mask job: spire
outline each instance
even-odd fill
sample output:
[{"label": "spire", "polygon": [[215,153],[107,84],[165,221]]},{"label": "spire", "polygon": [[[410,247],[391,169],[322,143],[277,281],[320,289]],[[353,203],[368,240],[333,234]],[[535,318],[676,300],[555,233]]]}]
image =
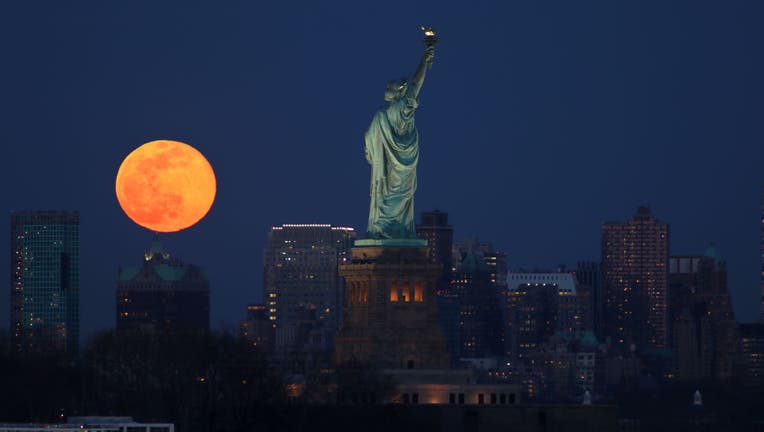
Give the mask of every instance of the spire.
[{"label": "spire", "polygon": [[170,254],[165,252],[163,248],[162,244],[159,238],[159,234],[155,233],[153,237],[149,251],[145,252],[144,256],[146,261],[149,261],[153,259],[155,255],[159,254],[160,257],[165,260],[169,259]]}]

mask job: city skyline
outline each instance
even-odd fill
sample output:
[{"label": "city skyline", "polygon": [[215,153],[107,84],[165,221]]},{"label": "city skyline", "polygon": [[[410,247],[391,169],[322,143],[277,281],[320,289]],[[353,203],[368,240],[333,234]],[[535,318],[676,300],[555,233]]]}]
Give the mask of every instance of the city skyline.
[{"label": "city skyline", "polygon": [[[311,227],[339,229],[344,230],[354,231],[354,228],[347,226],[338,226],[330,224],[320,223],[301,223],[299,224],[282,224],[282,226],[291,227],[304,227],[309,228]],[[519,265],[513,265],[510,261],[508,268],[508,273],[522,273],[532,268],[535,272],[544,271],[541,269],[548,269],[554,267],[549,265],[539,264],[535,264],[527,267],[523,267]],[[576,273],[575,267],[570,263],[558,263],[557,270],[563,269],[567,273]],[[97,328],[91,328],[89,332],[94,333],[109,328],[115,328],[116,322]],[[260,298],[252,301],[251,303],[259,302],[268,304],[267,291],[266,289]],[[230,327],[230,324],[235,324],[235,320],[240,320],[241,318],[231,314],[232,318],[228,321],[218,323]],[[733,309],[739,322],[756,322],[756,319],[740,319],[738,310],[733,305]],[[160,239],[160,234],[153,233],[154,243]],[[668,255],[682,255],[669,248]],[[281,226],[273,225],[269,231],[272,232],[276,229],[281,229]],[[171,237],[171,235],[161,234],[163,244],[166,238]],[[268,241],[266,238],[263,243],[263,248],[267,249]],[[459,245],[459,237],[455,237],[454,244]],[[16,212],[19,213],[35,213],[34,209],[24,212]],[[761,308],[764,309],[764,295],[761,302]],[[474,240],[474,237],[466,237],[465,240]],[[114,267],[119,271],[122,266],[118,265]],[[119,277],[115,277],[114,283],[118,283]],[[611,222],[603,222],[603,225],[613,224]],[[217,326],[211,323],[210,328],[216,328]],[[421,213],[432,213],[426,210]],[[228,311],[225,313],[236,313],[233,311]],[[43,213],[51,211],[36,211]],[[640,209],[645,207],[640,207],[637,209],[638,213]],[[670,239],[671,236],[669,234],[669,244],[671,244]],[[733,304],[736,303],[733,296]],[[211,287],[210,292],[215,290]],[[713,245],[714,241],[708,244]],[[669,222],[667,225],[672,226]],[[86,333],[85,337],[89,336]]]},{"label": "city skyline", "polygon": [[[210,275],[212,328],[241,319],[244,305],[262,301],[262,251],[270,226],[286,223],[324,223],[365,228],[368,169],[363,162],[363,133],[374,107],[382,103],[383,84],[417,57],[420,21],[438,28],[437,74],[433,74],[422,96],[422,161],[415,213],[438,208],[449,213],[456,240],[477,235],[507,252],[510,267],[550,267],[598,258],[600,222],[627,218],[639,204],[650,203],[655,214],[672,227],[671,254],[700,253],[713,240],[727,260],[730,292],[740,321],[758,320],[761,295],[761,167],[764,161],[761,130],[764,63],[752,41],[764,39],[758,20],[764,6],[740,3],[740,8],[680,3],[671,11],[657,5],[509,5],[466,8],[455,3],[417,5],[392,28],[385,17],[394,3],[368,10],[351,4],[216,8],[200,6],[180,10],[163,4],[151,8],[85,4],[46,8],[10,4],[1,31],[10,66],[0,72],[3,82],[11,83],[1,110],[5,122],[1,155],[5,219],[13,210],[57,209],[81,211],[82,336],[113,324],[113,301],[117,267],[142,252],[153,234],[135,226],[120,212],[112,186],[119,163],[134,147],[153,139],[180,139],[200,149],[219,173],[219,198],[206,219],[186,231],[161,238],[181,258],[205,267]],[[399,60],[380,66],[374,57],[382,50],[399,50]],[[0,322],[8,322],[9,290],[1,290]],[[318,169],[316,161],[334,164],[334,170]],[[253,271],[236,273],[230,268],[246,268],[254,262]],[[0,249],[0,260],[8,260],[8,247]],[[0,279],[9,280],[8,269],[1,267]]]}]

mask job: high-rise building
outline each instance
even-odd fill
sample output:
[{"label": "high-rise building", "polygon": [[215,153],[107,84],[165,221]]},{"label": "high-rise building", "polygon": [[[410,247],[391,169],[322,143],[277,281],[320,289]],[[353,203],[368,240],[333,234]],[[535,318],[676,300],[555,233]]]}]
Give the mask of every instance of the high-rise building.
[{"label": "high-rise building", "polygon": [[762,187],[761,206],[761,230],[760,234],[761,236],[761,266],[760,270],[761,296],[761,316],[760,321],[764,324],[764,187]]},{"label": "high-rise building", "polygon": [[450,291],[452,274],[455,269],[453,261],[453,228],[448,222],[448,213],[436,210],[429,212],[423,212],[420,219],[420,223],[416,225],[416,232],[418,237],[427,240],[429,258],[432,263],[436,263],[442,266],[441,272],[436,284],[439,323],[444,334],[451,359],[459,359],[459,297]]},{"label": "high-rise building", "polygon": [[[490,357],[504,355],[504,330],[502,306],[504,293],[506,289],[506,254],[496,251],[490,243],[482,243],[475,239],[468,239],[453,247],[456,253],[455,266],[448,294],[455,295],[458,299],[458,353],[460,358]],[[454,339],[446,335],[447,341]]]},{"label": "high-rise building", "polygon": [[667,296],[669,236],[669,226],[655,218],[648,207],[638,207],[637,213],[626,222],[608,222],[602,224],[602,265],[605,308],[604,333],[615,348],[623,350],[651,348],[664,348],[668,347],[667,328]]},{"label": "high-rise building", "polygon": [[12,350],[19,354],[52,353],[75,355],[78,351],[79,325],[79,213],[58,211],[21,211],[11,213],[11,260],[10,333]]},{"label": "high-rise building", "polygon": [[522,357],[542,346],[556,333],[568,335],[586,330],[581,319],[577,278],[573,274],[564,272],[555,273],[510,273],[508,277],[508,287],[506,291],[505,313],[507,325],[507,352],[514,356]]},{"label": "high-rise building", "polygon": [[342,320],[342,299],[345,283],[339,272],[339,265],[349,261],[351,248],[356,235],[353,228],[334,226],[327,224],[285,224],[271,228],[265,253],[264,274],[265,302],[269,319],[279,328],[284,328],[301,322],[306,309],[315,310],[316,319],[328,332],[335,334]]},{"label": "high-rise building", "polygon": [[416,225],[416,232],[418,237],[427,240],[428,248],[428,252],[431,262],[441,264],[443,269],[436,288],[439,294],[443,294],[448,289],[452,267],[453,227],[448,224],[448,213],[437,210],[429,212],[423,212],[421,215],[421,222]]},{"label": "high-rise building", "polygon": [[749,323],[747,324],[740,324],[739,328],[740,334],[742,384],[749,389],[761,391],[764,390],[764,323]]},{"label": "high-rise building", "polygon": [[582,261],[577,263],[575,274],[578,283],[579,305],[581,316],[581,320],[585,328],[593,331],[598,338],[602,337],[604,306],[601,265],[599,262],[591,261]]},{"label": "high-rise building", "polygon": [[247,318],[239,324],[242,337],[248,341],[252,347],[263,352],[268,353],[273,350],[275,341],[275,331],[273,323],[268,319],[267,310],[265,304],[251,304],[247,306]]},{"label": "high-rise building", "polygon": [[116,294],[117,330],[166,331],[209,331],[209,283],[201,267],[191,264],[187,264],[165,252],[159,239],[155,237],[152,242],[150,250],[144,254],[142,266],[127,266],[119,269]]},{"label": "high-rise building", "polygon": [[738,343],[737,326],[727,288],[727,277],[726,264],[714,246],[710,246],[703,256],[671,256],[669,263],[669,327],[671,332],[674,357],[674,370],[677,379],[684,380],[713,379],[727,379],[732,378]]}]

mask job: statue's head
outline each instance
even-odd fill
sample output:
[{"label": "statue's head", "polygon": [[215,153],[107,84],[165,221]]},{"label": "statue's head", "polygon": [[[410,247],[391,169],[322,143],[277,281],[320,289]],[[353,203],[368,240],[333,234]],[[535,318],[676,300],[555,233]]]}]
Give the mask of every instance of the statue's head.
[{"label": "statue's head", "polygon": [[385,91],[384,98],[386,102],[391,102],[400,98],[405,95],[408,84],[407,80],[404,78],[400,78],[402,79],[395,80],[388,83]]}]

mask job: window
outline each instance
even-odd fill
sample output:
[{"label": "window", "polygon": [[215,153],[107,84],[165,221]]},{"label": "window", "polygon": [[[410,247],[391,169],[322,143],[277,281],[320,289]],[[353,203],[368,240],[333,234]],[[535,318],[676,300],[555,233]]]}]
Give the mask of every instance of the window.
[{"label": "window", "polygon": [[412,396],[412,403],[414,404],[418,404],[419,402],[419,397],[418,393],[413,393]]},{"label": "window", "polygon": [[458,398],[459,404],[463,404],[462,405],[465,403],[465,398],[464,393],[459,393]]},{"label": "window", "polygon": [[398,281],[394,280],[391,282],[390,289],[390,302],[398,302],[399,300],[398,287],[397,282]]},{"label": "window", "polygon": [[497,403],[497,394],[495,393],[491,393],[490,396],[490,402],[493,406],[494,405]]},{"label": "window", "polygon": [[484,405],[484,395],[483,393],[479,393],[478,396],[478,404],[482,405],[483,403]]},{"label": "window", "polygon": [[410,395],[408,393],[404,393],[403,396],[403,403],[405,404],[409,404],[410,402]]},{"label": "window", "polygon": [[502,393],[499,398],[500,402],[500,404],[506,404],[506,394]]},{"label": "window", "polygon": [[416,281],[414,285],[414,301],[417,302],[422,302],[423,300],[423,283],[420,281]]},{"label": "window", "polygon": [[402,285],[402,291],[401,295],[404,302],[408,302],[411,300],[410,293],[410,288],[409,281],[404,281]]},{"label": "window", "polygon": [[449,396],[449,404],[455,404],[456,402],[456,394],[454,393],[450,393]]},{"label": "window", "polygon": [[512,392],[509,396],[509,404],[514,404],[515,402],[515,394],[513,393]]},{"label": "window", "polygon": [[415,360],[408,360],[407,363],[407,369],[414,369],[415,362],[413,361]]}]

